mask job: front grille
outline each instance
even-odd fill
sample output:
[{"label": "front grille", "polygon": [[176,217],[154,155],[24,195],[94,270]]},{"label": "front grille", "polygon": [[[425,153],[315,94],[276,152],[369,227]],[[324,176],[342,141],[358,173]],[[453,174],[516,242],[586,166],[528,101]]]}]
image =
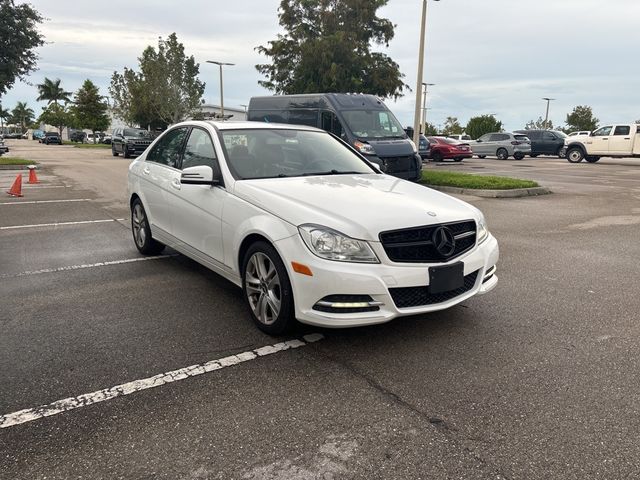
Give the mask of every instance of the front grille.
[{"label": "front grille", "polygon": [[415,160],[413,156],[400,156],[398,157],[384,157],[383,159],[386,164],[386,173],[396,173],[410,171],[415,170],[416,166]]},{"label": "front grille", "polygon": [[479,270],[469,274],[464,277],[464,285],[457,289],[437,294],[430,294],[428,290],[428,286],[413,287],[395,288],[390,288],[389,291],[394,302],[397,308],[406,308],[430,305],[442,303],[450,300],[470,291],[475,285]]},{"label": "front grille", "polygon": [[[472,248],[476,241],[476,225],[474,220],[466,220],[466,221],[418,227],[379,233],[379,238],[387,255],[391,261],[403,263],[438,263],[451,260],[461,255]],[[445,226],[451,230],[456,239],[454,252],[449,256],[444,258],[436,249],[432,241],[434,230],[441,226]]]}]

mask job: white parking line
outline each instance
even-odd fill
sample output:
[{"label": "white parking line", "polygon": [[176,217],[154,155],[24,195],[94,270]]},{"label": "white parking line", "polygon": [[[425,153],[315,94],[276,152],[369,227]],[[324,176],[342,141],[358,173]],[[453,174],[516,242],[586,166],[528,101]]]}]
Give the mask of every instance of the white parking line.
[{"label": "white parking line", "polygon": [[28,271],[12,274],[0,274],[0,279],[8,278],[12,278],[49,273],[53,273],[83,269],[107,266],[124,264],[175,257],[179,254],[169,254],[167,255],[162,255],[146,257],[140,257],[128,259],[100,262],[89,264],[82,264],[52,268],[43,269],[32,271]]},{"label": "white parking line", "polygon": [[74,409],[94,404],[148,389],[171,383],[252,360],[286,350],[298,348],[325,338],[322,334],[309,334],[300,339],[296,339],[266,346],[260,348],[200,364],[194,365],[104,389],[90,393],[64,399],[48,404],[7,414],[0,416],[0,428],[6,428],[58,414]]},{"label": "white parking line", "polygon": [[1,201],[0,205],[15,205],[36,204],[59,203],[76,202],[91,201],[91,199],[65,199],[61,200],[48,200],[26,201],[2,202]]},{"label": "white parking line", "polygon": [[83,221],[67,222],[63,222],[40,224],[24,225],[6,226],[0,227],[0,230],[23,229],[24,228],[50,227],[52,226],[54,227],[72,225],[76,225],[98,223],[117,222],[127,220],[123,218],[118,219],[113,219],[93,220]]}]

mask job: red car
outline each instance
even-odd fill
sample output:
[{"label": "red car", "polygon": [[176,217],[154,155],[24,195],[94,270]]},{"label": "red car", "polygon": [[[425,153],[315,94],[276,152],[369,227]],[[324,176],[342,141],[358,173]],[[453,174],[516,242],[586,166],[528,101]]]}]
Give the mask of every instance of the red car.
[{"label": "red car", "polygon": [[448,158],[458,162],[465,158],[472,158],[473,153],[469,144],[445,137],[428,137],[431,148],[430,158],[434,161],[438,162]]}]

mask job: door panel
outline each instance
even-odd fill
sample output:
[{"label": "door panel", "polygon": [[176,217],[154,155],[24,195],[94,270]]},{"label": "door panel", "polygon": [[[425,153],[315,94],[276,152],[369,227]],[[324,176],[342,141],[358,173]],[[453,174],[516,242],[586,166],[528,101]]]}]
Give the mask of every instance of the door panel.
[{"label": "door panel", "polygon": [[613,133],[609,138],[609,150],[610,154],[623,155],[627,154],[631,156],[633,147],[633,137],[630,125],[618,125],[614,127]]},{"label": "door panel", "polygon": [[605,126],[593,132],[593,133],[585,143],[588,145],[589,154],[601,155],[605,155],[609,153],[609,145],[610,135],[612,132],[612,126]]}]

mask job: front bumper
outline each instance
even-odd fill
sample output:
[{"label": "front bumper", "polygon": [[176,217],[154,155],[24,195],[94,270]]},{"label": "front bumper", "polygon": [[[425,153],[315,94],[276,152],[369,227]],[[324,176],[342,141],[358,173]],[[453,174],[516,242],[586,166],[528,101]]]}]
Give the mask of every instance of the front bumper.
[{"label": "front bumper", "polygon": [[[469,252],[449,263],[463,262],[465,278],[477,272],[474,282],[466,292],[440,302],[405,308],[398,308],[389,290],[413,287],[427,287],[429,280],[429,266],[439,266],[447,264],[426,264],[394,263],[389,261],[380,243],[369,242],[382,263],[378,264],[363,264],[329,261],[320,258],[311,253],[298,235],[293,236],[276,242],[276,246],[287,268],[294,295],[296,318],[303,323],[325,327],[336,328],[362,326],[388,322],[398,317],[432,312],[449,308],[473,296],[490,292],[497,284],[498,279],[495,273],[495,266],[499,257],[498,243],[490,233],[488,238]],[[376,305],[379,310],[348,313],[337,313],[321,311],[313,308],[326,297],[347,295],[368,296]],[[294,272],[290,262],[296,262],[306,265],[311,269],[313,277]]]}]

